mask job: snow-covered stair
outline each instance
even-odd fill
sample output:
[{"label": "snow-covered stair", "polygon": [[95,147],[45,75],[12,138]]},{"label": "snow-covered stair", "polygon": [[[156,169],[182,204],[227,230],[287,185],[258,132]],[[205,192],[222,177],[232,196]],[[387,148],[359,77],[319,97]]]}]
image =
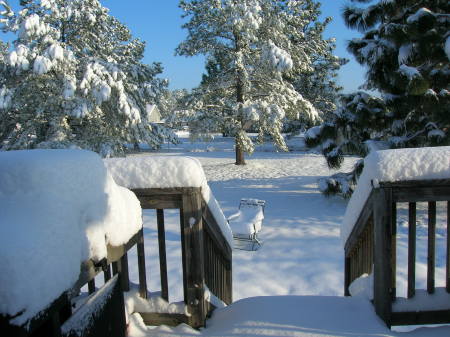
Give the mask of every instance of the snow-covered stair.
[{"label": "snow-covered stair", "polygon": [[144,336],[209,336],[223,337],[232,336],[247,337],[266,336],[317,337],[335,336],[340,337],[379,337],[400,336],[407,337],[411,336],[418,337],[450,336],[450,327],[422,328],[408,333],[391,331],[386,326],[376,315],[370,302],[363,298],[314,296],[268,296],[242,299],[225,308],[216,310],[211,319],[207,321],[207,327],[200,331],[194,330],[185,325],[174,328],[163,326],[153,329],[143,326],[136,316],[132,317],[129,332],[131,337]]}]

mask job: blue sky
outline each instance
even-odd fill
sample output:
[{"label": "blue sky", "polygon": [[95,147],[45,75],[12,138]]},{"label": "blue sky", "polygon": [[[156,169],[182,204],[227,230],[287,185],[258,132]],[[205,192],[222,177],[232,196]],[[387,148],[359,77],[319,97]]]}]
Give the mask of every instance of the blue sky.
[{"label": "blue sky", "polygon": [[[138,37],[147,42],[145,62],[161,61],[165,69],[163,76],[169,78],[171,89],[190,88],[197,86],[204,70],[204,57],[188,57],[174,56],[174,51],[177,46],[186,36],[186,32],[180,28],[185,20],[181,19],[182,10],[178,8],[178,0],[133,0],[129,1],[113,0],[103,0],[103,4],[110,9],[110,13],[118,18],[130,28],[134,36]],[[347,58],[351,61],[340,70],[339,81],[344,87],[346,92],[354,91],[364,82],[364,71],[346,50],[346,41],[358,36],[357,32],[350,30],[345,26],[340,14],[341,7],[349,1],[343,0],[321,0],[323,17],[329,16],[334,17],[333,22],[329,24],[325,36],[329,37],[334,36],[337,40],[336,55]]]},{"label": "blue sky", "polygon": [[[147,42],[144,63],[151,63],[155,61],[161,62],[164,68],[163,77],[170,79],[170,89],[191,88],[199,84],[204,68],[204,60],[202,56],[188,58],[174,55],[175,47],[186,38],[186,33],[181,27],[184,21],[181,17],[182,11],[178,7],[178,0],[101,0],[102,4],[110,10],[110,14],[116,17],[130,28],[133,35]],[[333,22],[329,24],[324,36],[337,38],[337,44],[336,55],[347,58],[351,61],[341,69],[339,76],[339,82],[344,88],[345,92],[355,91],[364,82],[364,71],[346,51],[346,40],[359,36],[357,32],[349,30],[344,24],[339,11],[348,0],[321,0],[323,17],[329,16],[333,17]],[[11,0],[10,4],[17,4],[19,0]]]}]

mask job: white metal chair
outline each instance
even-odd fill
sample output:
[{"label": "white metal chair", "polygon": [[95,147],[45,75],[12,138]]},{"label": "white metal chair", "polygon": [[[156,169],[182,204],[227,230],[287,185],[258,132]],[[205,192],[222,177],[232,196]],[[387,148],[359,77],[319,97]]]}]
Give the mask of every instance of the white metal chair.
[{"label": "white metal chair", "polygon": [[265,200],[243,198],[240,202],[238,212],[230,216],[228,220],[233,233],[234,243],[234,248],[236,249],[252,251],[258,250],[262,244],[258,237],[258,232],[261,230],[264,217]]}]

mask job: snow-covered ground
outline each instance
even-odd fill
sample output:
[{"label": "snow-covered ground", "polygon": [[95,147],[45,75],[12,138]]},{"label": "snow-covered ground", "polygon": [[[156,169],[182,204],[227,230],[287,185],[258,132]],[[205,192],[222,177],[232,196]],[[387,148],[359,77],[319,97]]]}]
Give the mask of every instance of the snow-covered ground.
[{"label": "snow-covered ground", "polygon": [[[142,153],[138,155],[154,155],[189,156],[197,158],[202,164],[210,186],[226,216],[235,213],[241,198],[254,198],[266,200],[265,217],[260,235],[263,242],[262,248],[255,252],[233,250],[233,301],[239,301],[226,309],[217,311],[208,324],[208,328],[198,332],[183,326],[176,328],[161,327],[151,331],[151,336],[190,336],[199,334],[209,336],[395,336],[376,317],[370,304],[365,301],[335,297],[343,295],[344,256],[339,228],[343,218],[347,202],[338,197],[325,198],[318,190],[317,179],[335,173],[328,168],[322,155],[297,151],[277,154],[270,145],[261,146],[247,161],[247,166],[234,166],[233,139],[218,137],[210,143],[189,143],[186,138],[179,146],[166,146],[157,153]],[[179,232],[179,213],[170,210],[166,215],[166,241],[168,260],[169,296],[171,301],[182,301],[181,250]],[[153,292],[160,291],[156,222],[154,211],[144,211],[144,218],[149,290]],[[405,335],[417,336],[450,336],[450,328],[420,330]],[[426,271],[418,262],[418,286],[422,287]],[[350,170],[357,158],[345,158],[343,170]],[[146,335],[135,321],[132,336]],[[137,271],[130,262],[131,278],[138,282]],[[301,139],[294,139],[295,149],[301,149]],[[406,276],[399,276],[399,293]],[[402,221],[400,222],[400,236],[405,238]],[[426,235],[418,229],[418,234],[426,242]],[[298,297],[298,295],[316,295],[313,297]],[[269,297],[247,299],[256,296],[273,296]],[[359,312],[363,313],[361,318],[355,315]],[[407,249],[400,244],[399,249]]]}]

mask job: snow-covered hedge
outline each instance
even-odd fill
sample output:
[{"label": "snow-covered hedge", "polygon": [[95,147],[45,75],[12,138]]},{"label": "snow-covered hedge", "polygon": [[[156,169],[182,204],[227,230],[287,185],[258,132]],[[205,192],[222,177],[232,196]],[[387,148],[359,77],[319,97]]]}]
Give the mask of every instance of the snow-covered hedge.
[{"label": "snow-covered hedge", "polygon": [[214,197],[209,187],[201,164],[197,159],[190,157],[156,156],[136,156],[134,157],[104,159],[105,164],[117,183],[122,186],[132,189],[137,188],[164,188],[187,187],[200,187],[204,199],[213,214],[230,246],[232,246],[232,233],[227,221],[218,203]]},{"label": "snow-covered hedge", "polygon": [[13,315],[23,311],[12,323],[20,325],[47,306],[63,292],[73,286],[80,274],[80,263],[90,258],[97,260],[105,257],[107,244],[120,245],[128,241],[142,226],[141,208],[138,200],[132,192],[117,185],[107,171],[100,157],[92,152],[80,150],[30,150],[5,152],[0,153],[0,254],[2,262],[2,271],[0,275],[0,314]]},{"label": "snow-covered hedge", "polygon": [[450,146],[443,147],[432,147],[386,150],[372,152],[364,159],[364,169],[358,181],[358,185],[351,198],[348,204],[341,229],[341,238],[344,244],[350,234],[373,187],[377,187],[380,182],[392,182],[414,180],[450,179]]}]

